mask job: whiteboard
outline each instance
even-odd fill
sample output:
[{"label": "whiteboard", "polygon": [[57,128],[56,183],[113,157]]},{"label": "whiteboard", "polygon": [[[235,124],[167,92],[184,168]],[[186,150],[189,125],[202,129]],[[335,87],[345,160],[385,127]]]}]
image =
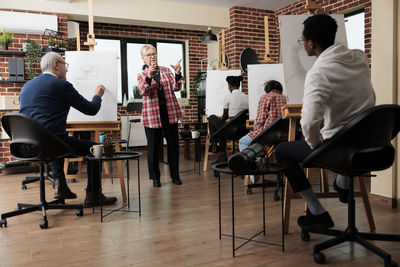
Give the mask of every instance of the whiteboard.
[{"label": "whiteboard", "polygon": [[257,116],[257,112],[258,102],[261,96],[265,93],[264,89],[264,85],[267,81],[271,80],[275,80],[281,83],[283,88],[283,94],[286,95],[286,88],[285,84],[284,75],[283,64],[249,64],[248,67],[248,87],[249,109],[249,120],[255,120]]},{"label": "whiteboard", "polygon": [[[207,71],[206,86],[206,107],[205,114],[210,115],[214,114],[220,117],[223,113],[223,101],[226,95],[230,93],[228,87],[228,85],[226,81],[226,77],[231,76],[237,76],[241,75],[241,70],[211,70]],[[241,91],[241,85],[239,89]]]},{"label": "whiteboard", "polygon": [[[297,40],[301,37],[303,29],[303,23],[305,19],[312,15],[283,15],[279,17],[281,40],[282,62],[284,66],[284,71],[289,104],[301,104],[304,90],[304,82],[307,71],[311,68],[316,59],[316,56],[308,57],[303,46],[298,44]],[[335,42],[341,43],[347,47],[347,41],[343,14],[330,14],[336,21],[338,25]]]},{"label": "whiteboard", "polygon": [[67,75],[67,79],[83,97],[90,101],[91,101],[94,95],[94,91],[98,84],[102,84],[105,86],[106,90],[102,98],[101,108],[95,116],[86,115],[71,107],[66,121],[117,121],[117,96],[118,92],[117,71],[117,52],[91,51],[67,51],[65,54],[65,60],[69,65]]}]

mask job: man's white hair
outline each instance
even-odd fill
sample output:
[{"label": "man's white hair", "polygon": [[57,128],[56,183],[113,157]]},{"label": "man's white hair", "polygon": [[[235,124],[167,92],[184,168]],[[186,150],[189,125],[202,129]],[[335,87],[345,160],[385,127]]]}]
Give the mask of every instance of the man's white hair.
[{"label": "man's white hair", "polygon": [[62,56],[59,54],[55,52],[48,52],[50,53],[46,53],[41,59],[41,61],[40,63],[42,72],[49,71],[50,71],[54,68],[53,67],[54,62],[60,61],[62,60]]}]

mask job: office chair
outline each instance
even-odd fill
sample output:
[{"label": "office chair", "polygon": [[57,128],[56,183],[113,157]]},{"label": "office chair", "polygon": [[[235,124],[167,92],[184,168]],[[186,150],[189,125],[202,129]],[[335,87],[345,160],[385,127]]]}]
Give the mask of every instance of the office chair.
[{"label": "office chair", "polygon": [[[142,102],[131,102],[127,104],[127,111],[128,113],[135,112],[141,112],[142,110]],[[141,122],[141,119],[129,119],[129,114],[128,117],[128,122],[127,127],[128,125],[127,145],[127,151],[128,151],[130,146],[130,142],[131,130],[132,124]]]},{"label": "office chair", "polygon": [[233,143],[233,154],[235,154],[236,148],[235,142],[248,133],[248,131],[246,128],[246,120],[248,120],[248,111],[247,109],[240,112],[221,127],[211,136],[211,139],[218,138],[225,138],[232,141]]},{"label": "office chair", "polygon": [[[269,124],[267,128],[266,128],[255,137],[252,141],[251,145],[258,144],[269,147],[269,153],[267,152],[265,156],[268,161],[273,153],[275,147],[281,142],[287,140],[288,130],[289,126],[289,122],[287,119],[283,119],[279,117]],[[252,184],[248,185],[247,193],[250,194],[252,193],[252,188],[264,186],[275,186],[274,196],[274,200],[277,201],[280,199],[278,192],[280,187],[283,187],[283,181],[281,180],[274,182],[267,180],[265,185],[259,184]]]},{"label": "office chair", "polygon": [[[350,177],[349,187],[348,210],[348,227],[343,231],[331,229],[313,230],[309,232],[328,235],[337,237],[323,242],[314,246],[313,253],[315,262],[321,264],[325,262],[325,256],[321,251],[330,247],[335,246],[346,241],[354,242],[358,243],[370,251],[384,259],[386,266],[399,266],[395,262],[391,260],[391,255],[366,240],[396,241],[400,243],[400,235],[395,235],[358,232],[355,223],[354,177],[367,175],[372,171],[377,171],[387,169],[392,165],[395,155],[395,150],[390,141],[398,134],[400,127],[400,106],[396,105],[381,105],[369,109],[353,118],[353,119],[331,138],[316,148],[303,162],[303,167],[318,167],[332,170],[337,173]],[[308,232],[302,231],[302,241],[309,241],[310,237]]]},{"label": "office chair", "polygon": [[[36,121],[25,114],[17,113],[10,113],[2,116],[2,125],[6,132],[12,139],[10,146],[10,153],[17,159],[21,160],[39,162],[40,166],[40,201],[38,204],[18,203],[16,210],[1,214],[0,227],[4,226],[7,227],[7,218],[8,218],[36,211],[42,211],[43,215],[43,219],[40,223],[40,227],[44,229],[48,228],[48,222],[46,212],[49,209],[76,209],[76,216],[83,216],[83,205],[65,204],[65,199],[56,200],[49,202],[46,201],[45,192],[45,174],[44,176],[45,165],[57,158],[60,158],[75,154],[74,151],[59,138]],[[26,151],[29,151],[29,155],[27,155]]]}]

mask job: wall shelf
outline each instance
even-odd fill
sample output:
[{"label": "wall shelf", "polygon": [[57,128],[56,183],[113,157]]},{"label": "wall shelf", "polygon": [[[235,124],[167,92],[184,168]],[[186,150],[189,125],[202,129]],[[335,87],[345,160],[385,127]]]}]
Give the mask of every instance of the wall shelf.
[{"label": "wall shelf", "polygon": [[16,81],[4,80],[0,80],[0,83],[26,83],[28,81],[30,80]]},{"label": "wall shelf", "polygon": [[9,56],[16,55],[23,56],[25,55],[25,51],[9,50],[0,50],[0,55],[11,55]]}]

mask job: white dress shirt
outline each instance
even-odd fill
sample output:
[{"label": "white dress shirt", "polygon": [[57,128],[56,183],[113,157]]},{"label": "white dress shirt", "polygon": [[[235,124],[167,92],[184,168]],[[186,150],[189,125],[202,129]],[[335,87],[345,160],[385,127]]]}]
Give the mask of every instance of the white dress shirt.
[{"label": "white dress shirt", "polygon": [[[319,145],[322,141],[330,138],[357,114],[375,105],[375,94],[372,86],[367,56],[360,50],[350,50],[340,44],[334,44],[321,53],[307,74],[305,80],[303,102],[301,120],[302,131],[306,141],[313,149]],[[320,130],[321,122],[324,122],[324,127]]]}]

